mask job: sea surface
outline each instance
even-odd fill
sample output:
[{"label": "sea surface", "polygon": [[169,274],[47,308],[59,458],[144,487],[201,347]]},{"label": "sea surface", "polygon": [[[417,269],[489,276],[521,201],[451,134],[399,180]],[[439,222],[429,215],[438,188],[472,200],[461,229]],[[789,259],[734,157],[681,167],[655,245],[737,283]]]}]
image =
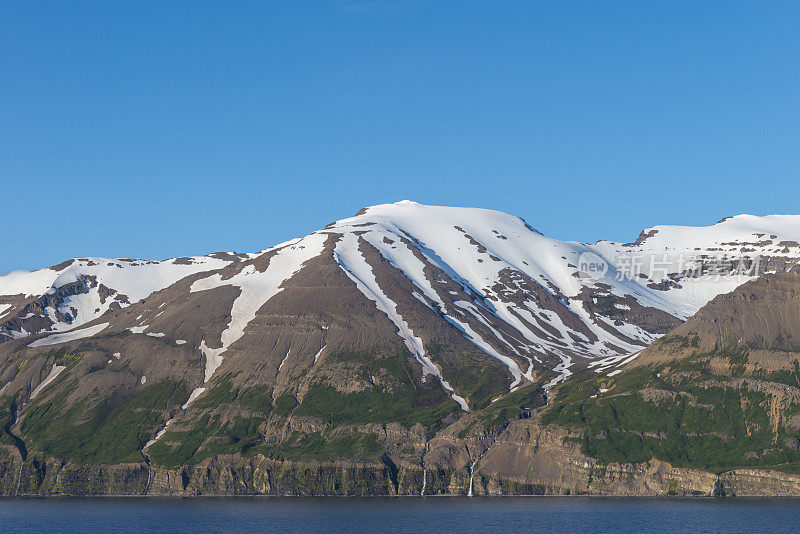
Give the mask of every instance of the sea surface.
[{"label": "sea surface", "polygon": [[609,532],[685,532],[732,533],[797,532],[800,528],[800,499],[684,499],[569,497],[501,497],[351,498],[269,498],[126,498],[0,498],[0,533],[110,533],[127,532],[166,533],[183,532],[201,534],[221,532],[243,534],[266,532],[283,533],[366,533],[405,532],[418,534],[500,532],[504,533]]}]

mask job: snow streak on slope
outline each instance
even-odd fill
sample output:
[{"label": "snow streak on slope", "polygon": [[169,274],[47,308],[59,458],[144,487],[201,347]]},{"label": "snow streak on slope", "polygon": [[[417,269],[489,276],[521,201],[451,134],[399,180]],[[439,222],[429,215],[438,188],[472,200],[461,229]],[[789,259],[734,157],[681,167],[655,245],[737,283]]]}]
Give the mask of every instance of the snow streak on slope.
[{"label": "snow streak on slope", "polygon": [[[718,278],[707,269],[715,257],[745,255],[771,257],[767,270],[792,268],[800,256],[800,216],[737,216],[703,228],[658,226],[645,231],[635,243],[599,242],[593,245],[551,239],[530,228],[522,219],[492,210],[427,206],[407,201],[370,207],[308,236],[254,254],[242,255],[230,278],[223,280],[220,273],[197,281],[190,287],[193,292],[225,286],[240,288],[219,347],[209,347],[204,339],[199,346],[206,358],[204,381],[208,381],[222,362],[223,355],[242,335],[259,310],[308,260],[330,252],[324,244],[331,239],[334,259],[353,283],[395,326],[400,338],[422,367],[424,376],[433,374],[466,410],[467,404],[444,378],[450,370],[434,363],[424,347],[430,335],[407,308],[409,300],[396,298],[398,288],[386,286],[388,264],[408,279],[414,297],[454,329],[478,350],[506,366],[512,389],[539,377],[543,371],[556,374],[550,385],[564,379],[574,368],[601,361],[590,368],[607,372],[694,312],[716,295],[729,292],[760,272]],[[0,276],[0,311],[5,329],[0,326],[0,342],[44,332],[79,333],[75,328],[97,318],[116,303],[124,307],[191,274],[222,269],[234,261],[222,256],[161,261],[80,259],[50,269]],[[610,267],[600,276],[587,276],[580,261],[587,253]],[[624,276],[622,261],[641,261],[636,276]],[[124,325],[133,332],[144,332],[155,317],[145,317],[138,326]],[[264,272],[258,271],[252,262],[270,257]],[[53,336],[35,342],[44,345],[63,339]],[[204,390],[200,387],[192,393],[187,406]],[[387,262],[372,262],[374,250]],[[38,307],[24,307],[39,297]]]},{"label": "snow streak on slope", "polygon": [[[603,242],[593,245],[549,239],[528,226],[522,219],[492,210],[427,206],[407,201],[367,208],[358,215],[330,225],[325,231],[342,234],[341,241],[353,246],[353,234],[368,243],[418,287],[417,299],[439,312],[471,342],[507,365],[517,385],[522,375],[530,381],[532,361],[555,356],[560,362],[550,367],[557,372],[556,382],[569,375],[575,356],[615,358],[635,353],[660,335],[635,324],[624,312],[607,317],[591,309],[586,300],[611,296],[618,300],[631,299],[644,309],[660,310],[683,320],[714,296],[731,290],[747,280],[748,276],[714,277],[703,275],[676,283],[666,283],[676,276],[669,270],[658,276],[653,267],[640,279],[625,276],[616,268],[622,256],[654,266],[657,255],[666,250],[677,265],[679,254],[687,257],[722,250],[739,253],[748,246],[762,254],[800,256],[800,249],[790,243],[800,239],[800,216],[736,217],[707,228],[656,227],[644,241],[634,245]],[[587,276],[576,267],[587,252],[598,256],[611,267],[600,280]],[[530,288],[556,298],[557,306],[542,306],[539,297],[531,298]],[[448,281],[460,285],[460,291],[443,290]],[[614,310],[629,311],[631,305],[614,303]],[[528,371],[522,374],[518,361],[527,361]],[[380,288],[370,288],[372,295],[379,294]],[[400,329],[407,344],[412,342]]]},{"label": "snow streak on slope", "polygon": [[61,372],[65,370],[67,366],[60,366],[54,363],[53,367],[48,375],[32,392],[30,398],[31,401],[35,399],[39,394],[43,390],[57,378]]},{"label": "snow streak on slope", "polygon": [[67,332],[51,335],[37,340],[29,344],[29,347],[38,347],[64,343],[93,336],[99,333],[110,325],[106,322],[81,329],[74,330]]},{"label": "snow streak on slope", "polygon": [[371,267],[366,261],[359,248],[358,236],[354,234],[346,234],[337,242],[334,253],[337,262],[356,285],[363,294],[375,302],[376,306],[395,324],[401,337],[410,351],[422,365],[424,375],[431,374],[437,377],[443,386],[464,411],[470,411],[465,399],[457,395],[450,384],[442,377],[439,368],[427,357],[422,340],[416,336],[401,315],[397,312],[397,306],[383,291],[378,284]]},{"label": "snow streak on slope", "polygon": [[[221,346],[216,348],[208,347],[204,339],[201,343],[200,349],[206,357],[205,376],[204,382],[208,382],[222,362],[224,353],[230,346],[244,335],[245,328],[256,316],[257,311],[270,299],[280,291],[283,283],[299,271],[305,262],[319,255],[322,251],[326,235],[315,233],[304,238],[291,241],[265,251],[261,254],[273,254],[270,258],[266,271],[257,271],[254,265],[249,265],[230,278],[223,280],[219,273],[207,278],[198,280],[192,284],[190,291],[194,292],[207,290],[223,286],[236,286],[242,291],[234,302],[231,312],[231,321],[221,335]],[[197,397],[205,389],[199,388],[193,392],[187,405]]]},{"label": "snow streak on slope", "polygon": [[[446,309],[446,304],[434,289],[424,272],[425,266],[423,262],[405,242],[401,240],[401,234],[371,230],[363,235],[363,239],[380,251],[382,255],[390,261],[392,265],[399,269],[423,292],[424,296],[431,300],[441,309]],[[457,317],[446,315],[446,319],[464,333],[469,340],[506,365],[514,378],[511,388],[519,384],[522,378],[523,374],[516,362],[493,349],[480,335],[473,330],[466,321],[461,320]],[[479,321],[481,316],[470,303],[464,304]],[[525,378],[533,380],[528,373]],[[495,331],[497,337],[503,337]],[[428,305],[424,299],[419,300]],[[491,325],[485,325],[491,330]]]},{"label": "snow streak on slope", "polygon": [[[443,311],[445,318],[482,350],[506,364],[514,379],[512,388],[518,385],[522,377],[532,380],[532,360],[544,354],[556,355],[561,361],[562,370],[566,370],[572,359],[569,349],[585,352],[614,353],[602,343],[609,341],[625,350],[639,348],[615,337],[602,327],[589,323],[589,327],[598,339],[593,347],[575,348],[567,327],[554,314],[546,319],[555,332],[554,336],[544,336],[530,324],[543,320],[535,317],[543,311],[527,297],[522,304],[502,297],[497,287],[507,288],[509,273],[521,273],[527,282],[549,292],[545,285],[553,286],[566,295],[576,295],[581,285],[570,276],[562,257],[576,257],[585,249],[585,245],[565,243],[547,238],[530,228],[519,218],[488,210],[423,206],[410,202],[368,208],[364,214],[332,224],[325,230],[344,233],[343,241],[356,232],[410,279],[426,299]],[[431,280],[431,268],[437,269],[460,286],[465,295],[472,296],[471,300],[455,300],[454,296],[435,288],[442,280]],[[585,315],[581,302],[567,304],[562,301],[561,306],[575,307],[570,313]],[[523,374],[516,360],[525,360],[528,370]]]}]

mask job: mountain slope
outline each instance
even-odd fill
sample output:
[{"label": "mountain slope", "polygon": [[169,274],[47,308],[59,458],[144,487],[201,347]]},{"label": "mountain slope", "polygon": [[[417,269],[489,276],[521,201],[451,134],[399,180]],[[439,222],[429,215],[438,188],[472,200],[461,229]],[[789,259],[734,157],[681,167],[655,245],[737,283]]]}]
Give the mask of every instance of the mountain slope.
[{"label": "mountain slope", "polygon": [[800,471],[800,346],[797,339],[800,328],[800,276],[793,273],[765,275],[711,301],[686,322],[654,343],[627,365],[604,376],[564,384],[559,391],[553,406],[544,417],[545,422],[582,429],[584,452],[604,462],[636,463],[656,458],[673,464],[719,472],[742,467],[766,467],[792,473]]},{"label": "mountain slope", "polygon": [[[75,260],[47,270],[1,276],[0,394],[15,408],[9,431],[35,454],[87,463],[114,463],[146,460],[165,465],[183,465],[219,455],[258,451],[287,458],[310,446],[307,439],[346,443],[343,456],[377,450],[402,450],[410,436],[442,429],[470,411],[482,411],[510,391],[530,395],[584,369],[606,373],[682,322],[708,300],[766,272],[789,270],[797,262],[800,216],[735,217],[706,228],[658,227],[645,231],[634,244],[603,242],[592,245],[548,239],[517,217],[490,210],[425,206],[407,201],[368,208],[313,233],[254,254],[226,254],[153,262],[91,259]],[[394,438],[383,436],[378,447],[372,425],[400,425]]]}]

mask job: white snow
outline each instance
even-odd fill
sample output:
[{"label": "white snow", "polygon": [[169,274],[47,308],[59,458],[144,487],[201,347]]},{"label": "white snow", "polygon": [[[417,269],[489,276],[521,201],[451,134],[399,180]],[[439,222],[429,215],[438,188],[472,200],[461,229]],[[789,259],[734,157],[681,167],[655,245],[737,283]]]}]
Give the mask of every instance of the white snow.
[{"label": "white snow", "polygon": [[317,353],[315,354],[314,359],[314,363],[316,364],[322,353],[326,347],[326,345],[323,345]]},{"label": "white snow", "polygon": [[146,382],[146,376],[143,375],[141,378],[140,382],[143,386]]},{"label": "white snow", "polygon": [[352,234],[346,234],[338,241],[334,250],[334,255],[337,261],[347,275],[351,278],[362,293],[373,301],[376,305],[392,322],[398,328],[398,332],[409,350],[423,366],[423,375],[432,374],[439,378],[442,385],[451,395],[464,411],[470,411],[466,401],[463,397],[456,394],[451,385],[443,378],[439,369],[426,355],[422,340],[416,336],[406,322],[398,312],[396,304],[386,296],[377,282],[371,268],[358,248],[358,235]]},{"label": "white snow", "polygon": [[182,339],[179,339],[175,341],[176,345],[183,345],[187,343],[187,341]]},{"label": "white snow", "polygon": [[166,334],[164,333],[159,332],[157,333],[147,333],[146,335],[151,337],[160,338],[165,337]]},{"label": "white snow", "polygon": [[50,372],[46,378],[35,388],[31,394],[30,399],[33,400],[38,396],[40,392],[56,379],[62,371],[66,370],[66,366],[62,366],[54,364]]},{"label": "white snow", "polygon": [[11,331],[12,338],[16,339],[20,339],[28,336],[32,334],[28,333],[25,328],[21,328],[20,331]]},{"label": "white snow", "polygon": [[30,347],[38,347],[64,343],[93,336],[99,333],[110,325],[106,322],[84,328],[51,335],[33,342],[28,345]]},{"label": "white snow", "polygon": [[[293,240],[268,250],[261,254],[271,254],[267,268],[264,272],[257,271],[254,265],[249,265],[230,278],[223,281],[219,274],[195,281],[190,288],[192,292],[202,291],[224,286],[238,287],[241,291],[233,304],[231,311],[231,321],[221,335],[221,346],[213,348],[206,345],[205,339],[201,341],[200,349],[206,357],[205,376],[204,382],[208,382],[222,362],[225,351],[244,335],[246,327],[255,317],[258,310],[282,289],[282,284],[301,269],[303,264],[321,253],[326,238],[325,234],[312,234],[304,238]],[[190,397],[189,405],[194,399]]]},{"label": "white snow", "polygon": [[[70,324],[58,323],[52,328],[56,332],[80,326],[95,319],[107,311],[113,302],[117,302],[123,307],[129,305],[122,301],[114,301],[117,294],[127,296],[129,303],[138,302],[154,292],[165,288],[186,277],[200,272],[224,268],[230,261],[207,257],[194,257],[189,264],[173,263],[172,259],[159,262],[144,260],[115,260],[103,258],[86,258],[74,259],[70,265],[60,271],[49,268],[32,271],[17,271],[0,276],[0,295],[14,295],[21,294],[27,297],[36,297],[53,292],[62,285],[80,281],[89,292],[68,297],[58,310],[65,314],[72,314],[71,308],[76,308],[77,314]],[[101,302],[100,284],[118,292]],[[97,284],[93,286],[87,277],[95,277]]]},{"label": "white snow", "polygon": [[[441,377],[441,370],[427,355],[420,337],[408,323],[406,310],[388,297],[393,292],[380,285],[358,246],[359,240],[372,247],[414,285],[413,296],[459,330],[465,339],[507,366],[515,388],[533,376],[533,360],[547,362],[558,375],[547,386],[566,379],[576,358],[590,358],[590,368],[601,374],[628,361],[645,345],[659,337],[628,322],[590,313],[576,297],[585,291],[619,297],[613,308],[628,312],[634,301],[686,319],[717,294],[729,292],[754,276],[747,274],[720,277],[706,274],[678,279],[679,287],[664,287],[669,274],[693,269],[702,253],[710,257],[749,255],[800,257],[800,249],[787,242],[800,241],[800,215],[736,216],[707,227],[657,226],[647,230],[651,235],[636,245],[602,241],[592,245],[549,238],[534,230],[517,217],[492,210],[430,206],[405,201],[366,208],[361,215],[341,220],[317,232],[247,256],[251,260],[272,255],[263,273],[250,264],[227,280],[215,273],[192,283],[193,292],[229,285],[240,289],[219,346],[209,347],[204,339],[199,346],[206,357],[204,383],[209,380],[221,363],[225,352],[242,337],[258,310],[310,259],[322,253],[325,240],[335,237],[334,256],[347,276],[393,322],[401,339],[422,366],[424,376],[434,374],[466,410],[466,403]],[[57,322],[52,329],[56,334],[30,345],[39,347],[95,334],[78,328],[108,310],[115,296],[100,302],[99,283],[117,291],[136,302],[186,276],[228,266],[230,261],[204,257],[191,259],[188,264],[93,258],[78,259],[62,270],[17,271],[0,277],[0,295],[38,296],[77,280],[85,284],[89,292],[71,297],[57,310],[48,307],[45,314],[56,322],[56,314],[78,313],[71,325]],[[586,255],[607,263],[611,267],[598,277],[588,276],[577,267]],[[640,270],[644,277],[621,277],[620,262],[643,257]],[[538,297],[525,289],[526,285],[553,297],[546,307]],[[0,335],[17,339],[31,334],[19,326],[19,331],[3,330]],[[586,325],[584,332],[577,332],[565,315]],[[149,326],[140,324],[129,329],[134,333],[145,333]],[[7,313],[10,305],[1,304],[0,317]],[[167,303],[160,303],[157,312],[168,309]],[[93,287],[88,277],[97,277],[97,285]],[[191,400],[203,392],[198,387]],[[622,348],[622,355],[608,345]],[[163,333],[147,333],[154,338]],[[317,362],[324,348],[314,357]]]},{"label": "white snow", "polygon": [[287,352],[285,356],[280,363],[278,368],[278,372],[279,374],[281,370],[284,365],[288,359],[290,355],[291,351],[291,347]]},{"label": "white snow", "polygon": [[165,426],[155,435],[153,439],[149,440],[142,449],[143,451],[148,449],[151,446],[166,433],[169,427],[172,422],[172,419],[169,419],[165,424]]},{"label": "white snow", "polygon": [[[553,338],[545,338],[527,326],[537,324],[534,314],[542,309],[529,299],[524,308],[500,298],[468,301],[452,299],[455,292],[436,289],[425,270],[425,263],[439,269],[471,295],[494,297],[504,271],[522,273],[530,283],[544,287],[543,281],[557,287],[566,295],[577,295],[582,287],[561,257],[575,260],[588,246],[549,239],[530,229],[520,218],[489,210],[427,206],[406,201],[368,208],[364,214],[335,223],[327,230],[344,232],[337,248],[357,232],[415,284],[426,298],[435,303],[445,319],[462,331],[465,337],[484,351],[506,364],[514,379],[512,388],[518,386],[522,378],[532,379],[532,361],[544,352],[560,357],[559,380],[568,375],[572,357],[562,349],[564,341],[575,351],[575,342],[566,333],[570,331],[554,313],[548,321],[560,334],[561,345],[554,344]],[[570,301],[569,310],[585,318],[588,328],[600,339],[596,344],[598,351],[609,351],[602,342],[607,341],[631,350],[638,347],[627,344],[594,323],[579,301]],[[498,317],[516,333],[503,333],[494,328],[487,318],[492,315]],[[528,370],[523,373],[512,354],[528,362]],[[477,327],[491,336],[479,333]],[[451,307],[461,308],[461,313]]]},{"label": "white snow", "polygon": [[[344,234],[336,248],[357,233],[419,288],[418,299],[423,303],[433,302],[444,317],[481,349],[508,364],[517,384],[516,355],[530,362],[544,352],[559,357],[557,382],[568,376],[574,353],[588,358],[618,355],[607,343],[620,347],[629,355],[640,350],[642,345],[626,342],[622,335],[646,345],[658,337],[630,323],[617,324],[604,317],[590,315],[582,302],[574,298],[586,287],[597,289],[596,283],[609,284],[608,293],[622,298],[631,297],[643,305],[661,309],[680,318],[687,318],[714,296],[731,291],[752,277],[746,275],[715,277],[706,275],[680,279],[681,288],[672,287],[665,291],[647,286],[668,279],[667,274],[679,271],[680,259],[717,249],[738,255],[746,242],[759,253],[800,258],[800,248],[794,247],[785,252],[780,241],[800,241],[800,215],[758,217],[739,216],[706,228],[676,227],[655,227],[656,233],[636,246],[604,241],[591,245],[550,239],[531,229],[519,218],[491,210],[426,206],[408,201],[369,207],[360,215],[339,221],[328,227],[327,232]],[[496,288],[520,290],[501,281],[502,272],[518,273],[552,294],[557,290],[567,298],[560,302],[581,319],[598,340],[593,343],[575,341],[556,313],[544,310],[530,299],[522,306],[497,297]],[[439,289],[424,268],[426,264],[439,268],[469,294],[489,299],[455,302],[456,291]],[[585,276],[576,266],[586,253],[612,266],[600,280]],[[620,262],[632,257],[645,264],[642,271],[650,280],[622,276]],[[538,327],[535,317],[543,317],[562,337],[543,337],[527,325]],[[495,315],[519,334],[509,334],[490,327],[486,319],[489,314]],[[661,273],[659,263],[664,257],[673,263]],[[415,344],[402,327],[398,329],[405,342]],[[629,310],[628,304],[614,304],[617,309]],[[452,304],[461,307],[462,313],[452,309]],[[603,325],[613,328],[610,333]]]},{"label": "white snow", "polygon": [[205,391],[205,387],[199,387],[195,389],[191,392],[190,396],[186,402],[182,407],[184,409],[188,408],[194,400],[198,397]]},{"label": "white snow", "polygon": [[0,276],[0,295],[14,295],[21,294],[27,297],[41,295],[48,291],[58,276],[58,272],[48,268],[35,271],[16,271]]}]

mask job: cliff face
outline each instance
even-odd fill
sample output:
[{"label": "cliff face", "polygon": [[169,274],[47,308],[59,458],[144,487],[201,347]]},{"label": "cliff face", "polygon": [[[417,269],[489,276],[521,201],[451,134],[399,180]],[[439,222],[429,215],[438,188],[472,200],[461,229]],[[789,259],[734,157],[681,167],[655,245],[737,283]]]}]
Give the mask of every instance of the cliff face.
[{"label": "cliff face", "polygon": [[[527,421],[515,421],[497,436],[474,438],[461,443],[445,436],[431,440],[426,458],[437,457],[436,461],[426,460],[425,466],[394,462],[389,458],[366,462],[304,462],[275,460],[259,455],[247,458],[237,455],[218,456],[195,465],[172,469],[140,463],[109,465],[79,465],[54,459],[22,461],[9,449],[0,462],[0,495],[107,495],[130,496],[266,495],[345,496],[438,495],[613,495],[623,496],[710,495],[750,496],[800,495],[800,476],[772,470],[738,469],[716,474],[698,469],[674,467],[657,459],[635,464],[601,463],[580,453],[580,444],[570,441],[570,435],[562,429]],[[478,460],[471,460],[468,453],[452,454],[454,448],[466,451],[470,442]]]}]

